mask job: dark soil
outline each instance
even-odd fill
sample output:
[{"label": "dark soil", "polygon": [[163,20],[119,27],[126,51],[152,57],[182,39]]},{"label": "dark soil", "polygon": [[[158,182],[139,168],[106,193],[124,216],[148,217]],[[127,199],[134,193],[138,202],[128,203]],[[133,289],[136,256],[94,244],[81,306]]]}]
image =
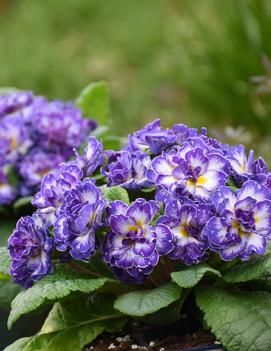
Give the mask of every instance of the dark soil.
[{"label": "dark soil", "polygon": [[184,322],[179,322],[169,326],[151,327],[144,326],[139,324],[135,324],[128,326],[123,334],[104,334],[101,336],[87,348],[84,350],[89,351],[158,351],[188,351],[197,350],[201,347],[206,347],[213,344],[217,344],[217,348],[213,349],[215,351],[223,350],[214,337],[209,331],[199,328],[195,331],[190,330],[193,329],[189,323],[186,323],[184,328]]}]

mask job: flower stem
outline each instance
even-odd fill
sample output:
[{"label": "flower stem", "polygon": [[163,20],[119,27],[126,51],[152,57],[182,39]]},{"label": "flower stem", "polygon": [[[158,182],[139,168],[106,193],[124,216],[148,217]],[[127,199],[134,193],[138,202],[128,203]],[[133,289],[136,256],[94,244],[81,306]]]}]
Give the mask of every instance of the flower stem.
[{"label": "flower stem", "polygon": [[79,272],[87,274],[91,276],[100,277],[102,277],[100,273],[94,272],[90,270],[85,267],[82,267],[82,266],[78,264],[73,261],[70,261],[68,264],[71,268]]}]

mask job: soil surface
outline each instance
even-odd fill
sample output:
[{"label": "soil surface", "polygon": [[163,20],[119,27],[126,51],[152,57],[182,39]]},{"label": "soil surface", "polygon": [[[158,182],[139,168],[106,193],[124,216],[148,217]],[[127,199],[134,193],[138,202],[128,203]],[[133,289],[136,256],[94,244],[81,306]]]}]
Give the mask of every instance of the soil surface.
[{"label": "soil surface", "polygon": [[177,336],[182,334],[182,329],[177,332],[178,325],[174,325],[170,327],[161,327],[148,329],[138,326],[129,329],[127,334],[104,334],[101,336],[87,348],[84,350],[89,351],[157,351],[188,351],[197,350],[201,347],[206,347],[212,344],[217,344],[217,348],[211,350],[218,351],[222,350],[221,346],[210,332],[199,328],[196,332],[186,334],[182,336]]}]

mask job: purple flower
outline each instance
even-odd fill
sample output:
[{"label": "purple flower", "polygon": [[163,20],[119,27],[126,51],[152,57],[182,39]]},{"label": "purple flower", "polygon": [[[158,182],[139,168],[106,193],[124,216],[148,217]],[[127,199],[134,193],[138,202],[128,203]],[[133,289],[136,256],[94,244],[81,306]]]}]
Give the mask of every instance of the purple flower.
[{"label": "purple flower", "polygon": [[88,140],[87,145],[82,155],[79,155],[76,149],[74,151],[76,156],[76,160],[75,161],[79,168],[83,169],[84,176],[90,176],[97,168],[97,167],[102,165],[103,161],[103,146],[102,142],[98,141],[95,137],[92,136],[88,138]]},{"label": "purple flower", "polygon": [[5,117],[0,120],[0,154],[5,156],[6,160],[10,161],[15,162],[20,158],[18,157],[25,155],[31,146],[32,146],[33,142],[30,137],[29,133],[24,123],[24,122],[19,114],[14,115]]},{"label": "purple flower", "polygon": [[243,145],[239,145],[237,146],[229,146],[228,149],[226,156],[230,164],[233,179],[235,183],[239,186],[240,186],[254,174],[256,169],[255,168],[254,151],[252,150],[249,152],[249,156],[247,158],[246,154],[246,150],[244,146]]},{"label": "purple flower", "polygon": [[[69,160],[73,153],[73,149],[80,146],[89,132],[96,128],[96,123],[91,120],[84,120],[81,111],[68,101],[68,103],[57,100],[50,102],[45,98],[40,96],[34,97],[30,92],[15,92],[0,97],[0,157],[10,164],[11,168],[17,171],[18,175],[17,184],[15,184],[17,196],[25,196],[33,194],[40,182],[43,176],[58,166],[61,162]],[[82,167],[82,162],[85,163],[83,171],[87,174],[101,163],[101,145],[97,146],[96,154],[91,153],[91,142],[82,157],[77,156],[77,161]],[[10,201],[14,200],[14,196],[10,196]],[[9,196],[6,196],[5,204]]]},{"label": "purple flower", "polygon": [[131,153],[127,151],[121,151],[117,152],[113,151],[108,151],[107,153],[108,161],[107,166],[102,169],[102,173],[107,177],[109,186],[113,186],[120,185],[125,188],[130,189],[140,189],[146,187],[152,186],[154,184],[147,179],[147,171],[149,168],[151,163],[151,159],[149,155],[140,153],[139,151]]},{"label": "purple flower", "polygon": [[270,173],[266,164],[264,160],[260,157],[259,159],[254,162],[254,166],[255,172],[254,170],[254,175],[251,176],[250,179],[254,180],[261,184],[267,186],[270,190],[271,188],[271,173]]},{"label": "purple flower", "polygon": [[60,154],[56,153],[47,153],[44,149],[36,148],[31,151],[24,159],[24,160],[20,162],[18,167],[20,175],[23,179],[24,185],[27,187],[32,187],[40,184],[43,177],[49,173],[52,169],[56,169],[59,165],[61,163],[64,161],[64,157]]},{"label": "purple flower", "polygon": [[102,217],[106,204],[106,200],[104,200],[100,191],[90,179],[85,179],[80,183],[79,183],[71,190],[65,194],[60,216],[57,220],[54,229],[56,247],[60,251],[64,251],[69,250],[71,256],[77,260],[87,260],[94,254],[97,244],[96,233],[97,229],[101,227],[102,223]]},{"label": "purple flower", "polygon": [[147,201],[143,199],[137,199],[133,204],[129,206],[120,201],[115,201],[110,204],[108,211],[108,219],[111,230],[105,237],[104,246],[104,260],[111,265],[114,273],[121,279],[127,282],[132,281],[140,283],[150,274],[158,263],[159,259],[159,255],[164,255],[170,252],[173,247],[172,240],[172,236],[169,229],[163,224],[154,227],[151,223],[159,208],[155,200]]},{"label": "purple flower", "polygon": [[82,179],[83,175],[82,170],[76,165],[71,162],[62,165],[54,172],[50,173],[44,177],[42,182],[40,191],[34,196],[32,203],[34,206],[38,208],[38,213],[44,220],[47,224],[49,226],[53,225],[60,213],[60,208],[63,202],[65,192],[75,187],[78,182]]},{"label": "purple flower", "polygon": [[84,136],[92,130],[92,123],[89,121],[82,118],[81,111],[71,103],[66,103],[57,100],[34,106],[33,111],[33,117],[32,124],[33,128],[37,134],[37,138],[39,139],[39,143],[44,146],[49,147],[51,143],[55,143],[59,145],[64,145],[72,150],[72,148],[80,146],[84,139]]},{"label": "purple flower", "polygon": [[186,143],[177,151],[174,150],[168,153],[164,153],[160,156],[157,156],[152,162],[150,171],[148,173],[148,178],[156,183],[157,186],[161,186],[173,193],[176,190],[182,194],[188,195],[205,200],[209,199],[218,186],[225,185],[228,178],[229,169],[228,168],[228,162],[224,157],[217,153],[210,152],[203,142],[198,140],[195,142],[190,142]]},{"label": "purple flower", "polygon": [[227,157],[230,163],[230,165],[233,171],[234,172],[238,175],[245,174],[253,174],[254,172],[254,152],[255,151],[251,150],[247,159],[246,150],[244,146],[243,145],[240,145],[236,146],[231,146],[229,147],[229,151]]},{"label": "purple flower", "polygon": [[157,223],[159,224],[163,224],[170,228],[173,239],[173,250],[169,252],[168,257],[175,260],[181,259],[186,265],[196,264],[206,259],[206,251],[208,247],[207,241],[203,234],[203,229],[205,224],[212,215],[211,206],[206,204],[196,204],[190,201],[186,201],[186,203],[182,204],[178,201],[172,200],[165,206],[165,215],[160,217]]},{"label": "purple flower", "polygon": [[204,234],[208,240],[211,249],[219,252],[222,259],[228,261],[239,257],[243,260],[247,260],[252,253],[264,254],[266,250],[266,242],[270,235],[271,225],[271,208],[270,193],[269,189],[251,180],[245,182],[241,189],[234,193],[229,187],[221,187],[213,196],[212,200],[217,212],[217,216],[212,217],[205,226],[204,230]]},{"label": "purple flower", "polygon": [[8,242],[8,247],[11,259],[11,270],[10,272],[13,280],[25,287],[30,287],[35,282],[51,272],[52,266],[50,255],[53,247],[51,238],[49,236],[49,231],[40,218],[35,214],[31,217],[29,216],[23,217],[18,221],[15,229]]},{"label": "purple flower", "polygon": [[146,152],[150,151],[154,154],[158,154],[172,145],[176,142],[176,136],[174,132],[170,130],[162,129],[160,126],[160,120],[158,119],[148,124],[141,130],[136,132],[129,136],[129,143],[126,148],[126,150],[131,152],[136,151]]},{"label": "purple flower", "polygon": [[11,114],[18,111],[27,106],[33,102],[33,96],[31,92],[23,92],[17,91],[19,92],[16,92],[0,96],[0,117],[7,116],[5,115]]},{"label": "purple flower", "polygon": [[202,128],[199,134],[198,130],[195,128],[188,128],[186,125],[182,124],[176,124],[172,127],[172,131],[176,136],[176,143],[180,145],[182,145],[187,141],[192,139],[196,137],[205,136],[206,136],[207,132],[206,128]]},{"label": "purple flower", "polygon": [[244,182],[248,180],[254,180],[258,182],[263,185],[265,185],[270,188],[271,184],[271,175],[265,162],[261,157],[255,161],[254,156],[254,151],[250,150],[247,158],[246,153],[246,149],[243,145],[236,146],[228,146],[228,149],[226,153],[226,157],[230,163],[231,171],[231,175],[234,182],[240,188]]}]

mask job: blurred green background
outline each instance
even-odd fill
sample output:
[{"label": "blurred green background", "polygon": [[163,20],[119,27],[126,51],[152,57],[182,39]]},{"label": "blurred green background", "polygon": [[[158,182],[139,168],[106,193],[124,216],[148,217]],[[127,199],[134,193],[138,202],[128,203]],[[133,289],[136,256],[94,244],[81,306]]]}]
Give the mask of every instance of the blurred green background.
[{"label": "blurred green background", "polygon": [[164,125],[180,122],[187,123],[191,126],[207,126],[217,135],[224,135],[228,139],[253,145],[257,144],[258,149],[269,157],[271,126],[271,62],[271,0],[265,0],[131,0],[48,0],[44,1],[30,0],[0,0],[0,85],[30,89],[53,98],[73,99],[91,81],[103,79],[109,82],[112,99],[113,132],[121,135],[139,128],[154,118],[161,117]]}]

